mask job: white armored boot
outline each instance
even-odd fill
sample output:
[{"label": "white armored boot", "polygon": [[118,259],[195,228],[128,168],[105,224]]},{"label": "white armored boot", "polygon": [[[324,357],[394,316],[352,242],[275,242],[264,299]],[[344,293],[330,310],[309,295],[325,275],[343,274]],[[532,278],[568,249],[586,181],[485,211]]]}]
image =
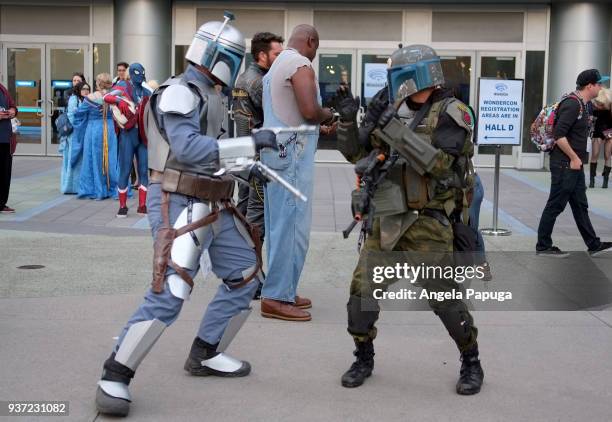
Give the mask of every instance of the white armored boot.
[{"label": "white armored boot", "polygon": [[199,376],[241,377],[249,375],[251,367],[248,362],[239,360],[228,355],[225,351],[236,335],[250,314],[252,309],[248,308],[241,311],[230,319],[224,332],[218,344],[210,344],[198,337],[194,339],[189,355],[183,368],[192,375]]},{"label": "white armored boot", "polygon": [[129,390],[128,386],[138,366],[159,338],[166,327],[164,323],[158,320],[154,320],[138,322],[130,326],[117,352],[113,352],[104,365],[103,373],[96,392],[96,407],[99,412],[107,415],[120,416],[127,416],[132,399]]},{"label": "white armored boot", "polygon": [[217,351],[218,345],[212,345],[204,341],[197,336],[193,342],[189,355],[183,368],[192,375],[197,376],[241,377],[248,376],[252,368],[248,362],[239,360],[221,352]]}]

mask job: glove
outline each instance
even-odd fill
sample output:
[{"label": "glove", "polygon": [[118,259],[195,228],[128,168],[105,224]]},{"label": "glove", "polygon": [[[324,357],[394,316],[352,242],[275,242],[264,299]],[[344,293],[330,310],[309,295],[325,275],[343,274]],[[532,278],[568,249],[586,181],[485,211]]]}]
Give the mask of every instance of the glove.
[{"label": "glove", "polygon": [[366,122],[375,123],[377,122],[387,107],[388,103],[375,98],[368,104],[367,109],[365,120]]},{"label": "glove", "polygon": [[258,181],[260,185],[266,186],[268,180],[261,172],[259,168],[255,165],[253,165],[249,173],[248,179],[250,183],[254,185],[254,181]]},{"label": "glove", "polygon": [[397,114],[395,108],[391,105],[389,105],[384,111],[379,118],[376,125],[382,128],[386,126],[391,120],[392,118],[396,117]]},{"label": "glove", "polygon": [[270,130],[263,129],[252,134],[252,138],[255,145],[256,152],[258,152],[264,148],[270,148],[275,150],[279,149],[278,145],[276,141],[276,137],[275,133]]},{"label": "glove", "polygon": [[337,91],[336,98],[336,103],[335,107],[336,111],[340,114],[340,119],[345,122],[355,121],[358,111],[360,107],[360,101],[359,97],[354,97],[348,87],[344,86],[340,86]]}]

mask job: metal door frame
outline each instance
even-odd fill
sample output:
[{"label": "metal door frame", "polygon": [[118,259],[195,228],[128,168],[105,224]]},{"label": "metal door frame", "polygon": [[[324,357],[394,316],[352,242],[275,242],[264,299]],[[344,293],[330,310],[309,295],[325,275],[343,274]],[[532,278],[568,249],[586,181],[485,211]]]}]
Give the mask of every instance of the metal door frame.
[{"label": "metal door frame", "polygon": [[49,105],[52,100],[52,92],[50,84],[51,77],[50,58],[50,49],[74,49],[76,48],[84,50],[83,59],[83,72],[86,78],[89,79],[88,57],[90,49],[87,43],[52,42],[46,43],[25,43],[9,41],[1,44],[0,64],[1,68],[2,82],[8,88],[8,49],[13,48],[20,48],[39,49],[41,66],[40,73],[40,99],[41,135],[39,144],[26,144],[22,143],[17,145],[16,155],[58,156],[58,145],[51,143],[52,134],[51,123],[52,107]]},{"label": "metal door frame", "polygon": [[[522,51],[484,50],[476,51],[476,61],[473,74],[476,82],[481,76],[481,59],[484,57],[511,57],[515,58],[515,73],[514,78],[519,79],[523,79],[523,55]],[[500,167],[516,168],[519,166],[521,150],[520,146],[512,146],[512,155],[500,155]],[[475,165],[482,167],[493,167],[495,162],[495,154],[478,154],[478,148],[475,148],[474,161]],[[474,101],[479,96],[477,83],[474,81]],[[478,110],[478,104],[475,104],[473,109]]]},{"label": "metal door frame", "polygon": [[15,48],[36,49],[40,49],[40,85],[39,89],[40,93],[40,99],[36,102],[40,102],[38,115],[41,119],[40,130],[41,128],[40,142],[37,144],[29,144],[21,143],[17,145],[16,155],[46,155],[46,129],[47,119],[43,117],[46,113],[46,92],[42,87],[46,85],[45,58],[45,43],[30,43],[4,42],[2,46],[2,65],[4,84],[8,88],[8,49]]},{"label": "metal door frame", "polygon": [[[88,72],[87,61],[89,53],[89,44],[63,43],[45,43],[45,61],[44,63],[46,83],[45,92],[45,113],[46,127],[47,129],[45,135],[45,155],[50,156],[59,156],[58,152],[59,144],[52,144],[52,136],[53,132],[51,119],[53,114],[53,107],[52,102],[53,94],[52,89],[50,84],[51,80],[51,76],[50,51],[53,49],[75,49],[77,48],[83,50],[83,73],[88,81],[89,79],[87,74]],[[93,81],[89,82],[93,87]],[[72,73],[69,78],[72,79]]]}]

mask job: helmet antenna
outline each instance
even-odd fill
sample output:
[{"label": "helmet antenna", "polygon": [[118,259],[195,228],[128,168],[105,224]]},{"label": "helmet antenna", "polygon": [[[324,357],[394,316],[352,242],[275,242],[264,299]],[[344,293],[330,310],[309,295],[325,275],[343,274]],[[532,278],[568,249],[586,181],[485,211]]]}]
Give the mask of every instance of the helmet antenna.
[{"label": "helmet antenna", "polygon": [[229,11],[224,11],[224,21],[221,26],[219,30],[219,31],[215,37],[214,41],[217,42],[228,22],[235,20],[235,17],[233,13]]}]

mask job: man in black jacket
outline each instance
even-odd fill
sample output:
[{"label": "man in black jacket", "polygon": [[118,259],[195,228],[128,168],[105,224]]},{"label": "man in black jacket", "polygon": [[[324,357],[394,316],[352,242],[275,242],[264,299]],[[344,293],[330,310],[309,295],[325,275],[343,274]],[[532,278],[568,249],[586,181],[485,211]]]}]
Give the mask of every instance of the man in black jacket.
[{"label": "man in black jacket", "polygon": [[551,188],[548,200],[541,217],[538,229],[538,241],[536,247],[537,255],[563,258],[569,255],[553,245],[551,236],[556,219],[563,211],[569,201],[575,220],[581,235],[592,256],[597,256],[612,249],[612,242],[601,242],[593,228],[588,213],[588,205],[583,164],[588,162],[587,141],[590,130],[588,104],[601,90],[603,82],[608,81],[610,77],[602,77],[596,69],[582,71],[578,76],[576,83],[576,91],[564,98],[559,105],[553,132],[556,144],[550,155]]},{"label": "man in black jacket", "polygon": [[[232,92],[233,102],[233,112],[237,131],[236,136],[250,136],[252,129],[262,128],[263,122],[262,93],[262,79],[282,49],[283,38],[268,32],[261,32],[254,35],[251,41],[251,53],[254,60],[250,65],[238,78]],[[263,201],[263,186],[256,184],[251,189],[243,185],[239,185],[239,195],[237,207],[250,223],[259,227],[262,237],[264,232]]]}]

